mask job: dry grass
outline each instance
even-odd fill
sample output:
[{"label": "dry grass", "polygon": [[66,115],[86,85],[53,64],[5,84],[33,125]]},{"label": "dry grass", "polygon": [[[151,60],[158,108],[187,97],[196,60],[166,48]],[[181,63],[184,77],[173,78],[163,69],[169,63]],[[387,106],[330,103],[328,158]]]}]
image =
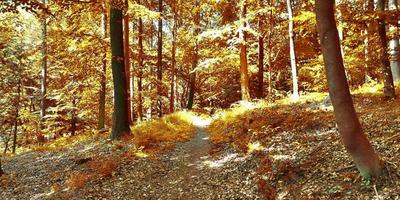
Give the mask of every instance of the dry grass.
[{"label": "dry grass", "polygon": [[114,158],[109,158],[111,157],[107,158],[98,158],[88,162],[87,164],[94,174],[101,175],[101,177],[107,178],[113,176],[113,174],[117,171],[118,167],[118,160]]},{"label": "dry grass", "polygon": [[83,188],[90,179],[91,176],[87,174],[81,172],[77,172],[72,174],[71,174],[66,182],[66,185],[70,188],[76,189]]},{"label": "dry grass", "polygon": [[188,112],[177,112],[163,117],[160,119],[142,122],[137,125],[133,127],[132,131],[134,135],[134,142],[137,147],[145,149],[145,150],[157,148],[167,145],[171,143],[179,142],[187,140],[193,136],[195,132],[195,128],[192,123],[193,114]]}]

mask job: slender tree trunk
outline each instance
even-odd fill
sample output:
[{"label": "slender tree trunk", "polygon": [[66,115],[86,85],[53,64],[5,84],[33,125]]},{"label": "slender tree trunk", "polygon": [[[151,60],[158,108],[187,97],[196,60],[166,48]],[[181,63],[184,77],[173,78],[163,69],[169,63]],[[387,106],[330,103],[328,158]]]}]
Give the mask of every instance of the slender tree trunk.
[{"label": "slender tree trunk", "polygon": [[112,60],[112,69],[114,88],[114,106],[113,121],[111,137],[113,139],[117,139],[126,134],[130,134],[130,130],[128,116],[128,110],[126,100],[128,95],[127,92],[127,86],[124,58],[123,33],[123,26],[122,22],[123,18],[123,13],[120,7],[120,5],[124,3],[120,0],[114,0],[111,2],[110,15],[110,32],[111,38]]},{"label": "slender tree trunk", "polygon": [[173,8],[173,16],[174,14],[173,20],[172,37],[172,53],[171,72],[170,99],[170,113],[173,113],[175,109],[175,75],[176,61],[176,50],[177,30],[177,13],[176,6],[178,5],[174,5]]},{"label": "slender tree trunk", "polygon": [[334,0],[316,0],[316,11],[318,30],[320,37],[327,78],[328,80],[329,94],[331,98],[334,109],[337,124],[345,147],[352,157],[362,176],[369,178],[372,176],[379,175],[381,171],[381,167],[379,157],[374,151],[366,136],[364,134],[355,111],[349,90],[341,53],[338,33],[334,13]]},{"label": "slender tree trunk", "polygon": [[[366,24],[365,34],[365,38],[364,42],[365,48],[364,52],[365,58],[364,81],[364,83],[368,83],[370,79],[370,77],[368,73],[370,71],[371,67],[371,55],[370,55],[372,51],[371,47],[370,43],[371,45],[372,36],[374,33],[373,29],[373,25],[371,22]],[[366,6],[366,10],[372,12],[374,9],[374,0],[367,0]]]},{"label": "slender tree trunk", "polygon": [[190,72],[189,83],[189,94],[188,98],[187,109],[191,110],[193,106],[194,102],[194,97],[196,89],[196,74],[195,69],[197,68],[198,62],[198,53],[199,49],[197,39],[198,34],[199,36],[200,28],[200,9],[199,0],[195,0],[195,6],[196,12],[194,17],[195,25],[194,35],[195,39],[194,49],[193,53],[192,64],[192,72]]},{"label": "slender tree trunk", "polygon": [[[387,51],[387,43],[386,28],[386,24],[384,19],[379,19],[378,22],[379,25],[378,30],[379,35],[381,44],[382,51],[381,58],[381,62],[383,66],[384,84],[384,93],[385,97],[390,98],[394,98],[395,96],[395,92],[392,73],[390,66],[389,56]],[[380,11],[384,11],[385,7],[385,0],[377,0],[377,10]]]},{"label": "slender tree trunk", "polygon": [[[390,61],[391,69],[394,81],[399,83],[400,79],[400,72],[399,53],[399,47],[400,49],[399,39],[398,28],[399,30],[398,26],[395,26],[391,25],[390,28],[390,30],[396,33],[394,38],[390,40],[391,57]],[[392,10],[398,10],[398,4],[397,0],[389,0],[389,9]]]},{"label": "slender tree trunk", "polygon": [[298,84],[297,74],[296,59],[295,52],[294,37],[293,26],[294,28],[291,0],[287,0],[287,7],[289,18],[289,33],[290,53],[290,58],[291,68],[293,87],[293,93],[292,98],[296,100],[299,99]]},{"label": "slender tree trunk", "polygon": [[15,108],[16,108],[16,114],[14,124],[13,142],[12,145],[12,153],[15,154],[16,150],[17,137],[18,129],[19,112],[20,108],[20,102],[21,84],[21,80],[19,80],[17,88],[17,96]]},{"label": "slender tree trunk", "polygon": [[[143,25],[142,18],[139,18],[138,32],[138,44],[139,48],[138,65],[138,75],[137,82],[138,92],[137,96],[138,100],[137,107],[138,117],[140,121],[143,121],[143,107],[142,88],[143,68],[143,61],[144,57],[143,46]],[[141,4],[140,0],[138,0],[138,4],[140,5]]]},{"label": "slender tree trunk", "polygon": [[163,13],[162,15],[163,9],[163,2],[164,1],[160,0],[158,2],[158,10],[161,16],[160,17],[158,23],[158,51],[157,70],[157,81],[158,79],[157,86],[157,91],[158,95],[157,104],[158,117],[162,117],[163,113],[162,107],[163,109],[162,102],[162,77],[162,44],[163,46],[162,37],[163,39],[162,30],[162,19]]},{"label": "slender tree trunk", "polygon": [[[131,116],[132,122],[135,122],[137,119],[137,114],[135,110],[134,102],[135,98],[135,77],[133,72],[134,70],[134,59],[132,59],[131,65],[132,73],[130,79],[130,98],[131,102],[130,104]],[[134,35],[134,24],[132,21],[132,41],[134,41],[135,40]]]},{"label": "slender tree trunk", "polygon": [[2,168],[2,164],[1,161],[2,157],[0,155],[0,178],[4,173],[4,172]]},{"label": "slender tree trunk", "polygon": [[[264,44],[263,27],[262,17],[260,15],[258,18],[258,27],[260,35],[259,34],[258,43],[258,86],[257,95],[259,99],[262,99],[264,96],[264,79],[263,81],[264,75]],[[263,0],[260,0],[260,8],[264,7],[263,6]]]},{"label": "slender tree trunk", "polygon": [[72,103],[73,107],[73,109],[71,113],[71,136],[75,136],[76,128],[76,108],[77,110],[76,105],[76,97],[73,97]]},{"label": "slender tree trunk", "polygon": [[[98,128],[98,130],[101,130],[105,128],[105,118],[106,114],[105,110],[106,104],[106,78],[107,62],[106,57],[107,53],[105,51],[102,58],[102,70],[100,80],[99,104]],[[102,24],[101,22],[102,29],[102,33],[103,39],[106,39],[107,35],[107,17],[106,0],[104,0],[103,3],[103,7]]]},{"label": "slender tree trunk", "polygon": [[[123,17],[123,24],[124,44],[124,62],[125,68],[126,80],[127,92],[126,90],[127,96],[126,102],[127,106],[127,117],[130,124],[132,124],[131,112],[131,108],[130,89],[130,57],[129,38],[129,15],[125,13]],[[129,1],[125,0],[125,4],[128,9],[128,2]]]},{"label": "slender tree trunk", "polygon": [[[46,103],[47,83],[47,36],[47,32],[46,15],[43,15],[42,24],[42,58],[41,85],[41,110],[40,114],[41,120],[41,126],[43,129],[44,124],[43,124],[46,113],[46,107],[47,107]],[[46,0],[42,0],[43,5],[46,5]]]},{"label": "slender tree trunk", "polygon": [[[241,79],[240,77],[241,91],[241,99],[246,101],[250,100],[249,85],[248,62],[247,64],[247,46],[246,41],[247,35],[245,30],[246,26],[246,22],[242,22],[242,24],[239,33],[240,41],[241,39],[240,46],[240,73]],[[243,0],[243,4],[241,7],[241,16],[242,20],[245,20],[247,12],[247,1]]]}]

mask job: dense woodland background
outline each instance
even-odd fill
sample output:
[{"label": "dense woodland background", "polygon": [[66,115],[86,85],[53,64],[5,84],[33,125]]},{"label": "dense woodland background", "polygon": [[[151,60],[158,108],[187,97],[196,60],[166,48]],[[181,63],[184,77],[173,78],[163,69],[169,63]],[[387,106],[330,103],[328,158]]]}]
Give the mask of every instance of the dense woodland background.
[{"label": "dense woodland background", "polygon": [[[333,100],[340,133],[345,139],[346,131],[338,115],[346,119],[347,115],[341,115],[334,98],[341,99],[342,95],[335,95],[334,88],[342,83],[336,79],[329,86],[331,96],[327,96],[330,65],[326,57],[332,50],[323,42],[325,35],[321,36],[321,30],[332,30],[327,21],[329,16],[321,14],[317,24],[319,4],[320,11],[326,9],[325,4],[333,4],[340,47],[340,66],[344,68],[350,90],[379,88],[376,92],[381,94],[384,102],[389,102],[396,97],[396,84],[400,79],[400,56],[399,52],[400,34],[399,0],[350,0],[330,1],[323,3],[313,0],[290,0],[284,1],[262,0],[195,0],[191,1],[175,0],[128,0],[124,1],[90,0],[4,0],[0,4],[0,142],[4,143],[4,155],[32,145],[42,144],[60,138],[107,131],[112,126],[112,138],[118,138],[125,133],[131,133],[130,126],[182,110],[193,110],[199,113],[211,114],[231,107],[241,100],[253,102],[262,101],[271,103],[289,97],[294,103],[311,94],[324,94],[325,101]],[[368,178],[370,173],[365,174],[357,159],[344,139],[346,148],[350,151],[362,175]],[[348,111],[354,113],[354,129],[362,130],[354,111]],[[361,151],[369,155],[375,154],[367,141],[368,145]],[[354,110],[351,98],[345,97],[349,107],[341,106],[349,110]],[[134,127],[133,132],[140,131],[140,127]]]}]

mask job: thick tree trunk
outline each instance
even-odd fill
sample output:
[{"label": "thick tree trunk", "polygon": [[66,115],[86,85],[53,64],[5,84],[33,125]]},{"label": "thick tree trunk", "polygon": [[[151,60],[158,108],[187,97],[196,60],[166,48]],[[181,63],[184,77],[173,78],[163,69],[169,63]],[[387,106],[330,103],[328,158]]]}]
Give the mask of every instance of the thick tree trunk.
[{"label": "thick tree trunk", "polygon": [[292,81],[293,91],[292,98],[296,100],[299,99],[298,84],[297,74],[296,59],[295,52],[294,37],[293,26],[294,28],[293,18],[293,14],[292,9],[291,0],[287,0],[287,7],[289,19],[289,33],[290,53],[290,61],[291,65]]},{"label": "thick tree trunk", "polygon": [[[249,78],[248,69],[247,56],[246,31],[244,30],[246,27],[246,22],[241,22],[244,24],[242,24],[239,32],[240,42],[240,74],[241,94],[241,99],[247,101],[251,100],[250,99],[249,86]],[[242,2],[243,4],[241,7],[241,16],[242,20],[245,20],[247,12],[247,1],[245,0]]]},{"label": "thick tree trunk", "polygon": [[[137,82],[138,92],[137,96],[138,100],[137,107],[138,119],[141,121],[143,121],[143,107],[142,88],[143,68],[143,61],[144,57],[143,46],[143,25],[142,18],[139,18],[138,33],[138,44],[139,48],[138,65],[138,75]],[[138,4],[140,5],[140,0],[138,0]]]},{"label": "thick tree trunk", "polygon": [[381,166],[379,158],[373,149],[367,138],[364,134],[355,111],[349,90],[341,53],[338,32],[336,25],[334,13],[334,0],[316,0],[316,11],[318,31],[319,32],[326,73],[328,81],[329,93],[334,109],[337,124],[345,147],[352,157],[362,176],[369,178],[369,177],[379,175],[381,171]]},{"label": "thick tree trunk", "polygon": [[160,17],[158,21],[158,49],[157,72],[157,94],[158,92],[157,107],[158,117],[162,117],[163,113],[162,107],[163,109],[162,102],[162,77],[162,47],[163,43],[162,40],[163,36],[162,23],[163,2],[164,1],[160,0],[158,2],[158,10],[161,16]]},{"label": "thick tree trunk", "polygon": [[190,72],[189,83],[189,94],[188,98],[187,109],[191,110],[193,106],[194,102],[194,97],[196,89],[196,74],[195,69],[197,68],[198,62],[198,53],[199,49],[197,39],[198,34],[199,36],[200,28],[200,9],[199,0],[195,0],[195,6],[196,12],[194,18],[195,24],[195,28],[194,32],[195,42],[193,51],[192,64],[192,72]]},{"label": "thick tree trunk", "polygon": [[[394,98],[395,96],[395,92],[392,73],[390,66],[389,56],[387,51],[387,41],[386,28],[386,24],[384,19],[379,19],[378,22],[379,25],[378,30],[379,35],[381,44],[381,48],[382,52],[381,57],[381,64],[383,65],[384,85],[384,93],[385,97],[390,98]],[[377,0],[377,10],[380,11],[384,11],[385,7],[385,0]]]},{"label": "thick tree trunk", "polygon": [[[399,82],[400,80],[400,67],[399,58],[400,60],[399,50],[400,46],[399,41],[399,34],[396,34],[394,38],[390,40],[390,47],[391,53],[390,58],[391,56],[390,62],[393,79],[395,82]],[[398,4],[397,0],[389,0],[389,9],[392,10],[398,10]],[[398,29],[400,29],[396,26],[391,25],[390,28],[390,30],[396,33],[398,33]]]},{"label": "thick tree trunk", "polygon": [[124,4],[121,0],[115,0],[111,2],[110,15],[110,32],[111,38],[112,60],[112,69],[114,88],[114,106],[113,121],[111,137],[113,139],[117,139],[126,134],[130,134],[130,130],[128,117],[128,110],[126,102],[127,96],[127,88],[126,75],[124,63],[123,33],[123,26],[122,22],[123,18],[122,9],[121,11],[118,5]]},{"label": "thick tree trunk", "polygon": [[[257,97],[261,100],[264,96],[264,52],[264,37],[262,29],[263,29],[262,17],[260,15],[258,18],[258,27],[260,35],[259,34],[258,43],[258,82]],[[260,0],[260,8],[264,7],[263,6],[263,0]]]},{"label": "thick tree trunk", "polygon": [[[126,79],[125,77],[126,83],[126,87],[127,85],[126,91],[127,95],[126,99],[127,109],[127,117],[130,124],[132,124],[131,112],[131,108],[130,89],[130,76],[131,78],[130,71],[130,57],[129,38],[129,18],[128,14],[125,13],[123,17],[123,31],[124,37],[123,35],[124,41],[124,61],[125,71]],[[126,7],[128,7],[128,2],[129,1],[125,0]]]},{"label": "thick tree trunk", "polygon": [[[42,24],[42,60],[41,79],[41,108],[40,112],[41,122],[41,126],[43,129],[44,124],[43,124],[46,113],[46,107],[47,107],[46,103],[47,83],[47,30],[46,15],[43,15]],[[42,0],[43,5],[46,5],[46,0]]]},{"label": "thick tree trunk", "polygon": [[[99,102],[99,107],[98,126],[98,130],[101,130],[105,128],[105,120],[106,112],[105,114],[106,100],[106,78],[107,62],[106,57],[107,53],[105,51],[102,58],[102,70],[100,80]],[[103,3],[103,12],[101,25],[102,27],[102,34],[104,40],[107,36],[107,15],[106,4],[106,0],[104,0]]]}]

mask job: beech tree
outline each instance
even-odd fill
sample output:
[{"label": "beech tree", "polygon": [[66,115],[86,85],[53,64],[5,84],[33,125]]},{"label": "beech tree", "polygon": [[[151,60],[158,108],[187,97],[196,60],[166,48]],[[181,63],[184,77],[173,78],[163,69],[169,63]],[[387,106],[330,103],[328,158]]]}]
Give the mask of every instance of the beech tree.
[{"label": "beech tree", "polygon": [[364,133],[361,126],[355,111],[349,89],[346,76],[341,53],[338,33],[334,13],[335,0],[316,0],[316,12],[317,24],[322,50],[323,58],[325,65],[325,69],[328,82],[329,93],[334,109],[336,120],[342,140],[347,151],[349,152],[362,176],[368,178],[372,176],[378,176],[381,172],[381,162]]},{"label": "beech tree", "polygon": [[[143,119],[143,105],[142,90],[143,68],[144,51],[143,50],[143,22],[141,17],[139,17],[138,22],[138,46],[139,50],[138,57],[138,69],[137,88],[138,93],[137,97],[138,99],[137,108],[138,118],[141,122]],[[142,1],[138,0],[138,4],[141,5],[141,2]]]},{"label": "beech tree", "polygon": [[[395,90],[394,86],[392,73],[390,65],[389,57],[387,49],[388,48],[388,44],[386,32],[386,24],[384,19],[379,19],[378,22],[379,25],[378,30],[381,46],[381,64],[383,68],[382,73],[383,71],[384,79],[384,95],[389,98],[394,98],[395,96]],[[384,0],[377,0],[377,3],[376,10],[380,11],[384,11],[385,9],[386,1]]]},{"label": "beech tree", "polygon": [[194,44],[192,58],[192,70],[189,74],[189,93],[188,98],[187,109],[191,110],[193,106],[194,101],[194,97],[196,89],[196,70],[198,63],[198,50],[199,52],[198,45],[197,36],[199,35],[200,29],[200,11],[199,0],[195,0],[195,11],[193,15],[194,21]]},{"label": "beech tree", "polygon": [[[98,125],[98,129],[100,130],[105,128],[105,124],[106,110],[105,112],[106,104],[106,85],[107,77],[106,79],[107,67],[107,59],[106,61],[107,53],[103,51],[102,62],[102,69],[100,77],[100,81],[99,102],[99,106]],[[106,0],[103,0],[102,5],[102,12],[103,10],[101,24],[102,30],[102,35],[104,40],[107,36],[107,15]]]},{"label": "beech tree", "polygon": [[[41,112],[40,112],[41,120],[43,123],[46,113],[46,109],[47,105],[46,104],[47,84],[47,24],[46,15],[44,11],[43,10],[42,27],[42,62],[41,81],[42,79],[41,86]],[[42,0],[43,5],[45,6],[46,4],[46,0]]]},{"label": "beech tree", "polygon": [[124,57],[123,32],[123,26],[122,22],[123,18],[123,13],[122,9],[124,6],[124,2],[121,0],[112,0],[110,7],[110,35],[111,39],[112,61],[112,71],[114,87],[114,110],[112,124],[112,128],[111,139],[117,139],[126,134],[130,134],[130,130],[128,116],[128,107],[126,101],[128,95],[126,91],[127,91],[127,87]]},{"label": "beech tree", "polygon": [[287,0],[287,7],[289,19],[289,34],[290,54],[290,58],[291,68],[293,93],[292,94],[292,98],[296,100],[299,99],[298,84],[297,74],[296,59],[295,49],[294,40],[294,33],[293,28],[294,24],[293,20],[293,16],[291,0]]},{"label": "beech tree", "polygon": [[[127,117],[130,124],[132,123],[131,111],[130,86],[130,77],[131,79],[130,70],[130,56],[129,37],[129,15],[125,12],[123,16],[123,28],[124,48],[124,60],[126,80],[126,91],[127,95],[126,99],[127,109]],[[125,10],[127,10],[129,5],[127,0],[125,0],[125,6],[126,6]]]},{"label": "beech tree", "polygon": [[160,17],[158,21],[158,30],[157,39],[158,37],[157,43],[158,47],[157,54],[157,81],[158,79],[157,86],[157,94],[158,92],[157,105],[158,117],[162,117],[163,112],[162,105],[162,84],[163,62],[162,64],[163,58],[162,53],[163,43],[162,38],[163,40],[163,30],[162,26],[163,26],[162,20],[163,14],[163,2],[164,1],[160,0],[158,2],[158,12],[160,13]]},{"label": "beech tree", "polygon": [[246,29],[246,22],[247,6],[247,2],[248,1],[245,0],[241,1],[241,20],[243,20],[239,31],[240,45],[240,74],[241,94],[241,99],[246,101],[250,100],[249,85],[248,62],[247,64],[247,53],[246,36],[247,38]]}]

